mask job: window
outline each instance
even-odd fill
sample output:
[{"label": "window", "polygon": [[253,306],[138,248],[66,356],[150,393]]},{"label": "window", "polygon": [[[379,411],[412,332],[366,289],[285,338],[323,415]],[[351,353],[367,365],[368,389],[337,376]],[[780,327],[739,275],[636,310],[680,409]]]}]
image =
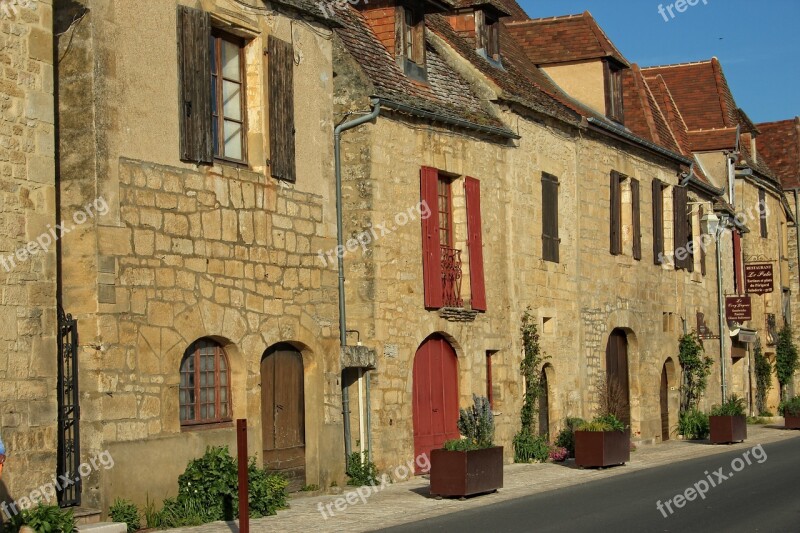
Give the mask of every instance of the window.
[{"label": "window", "polygon": [[476,48],[483,51],[488,60],[500,61],[499,21],[490,17],[484,10],[476,10],[474,15],[475,19],[476,33]]},{"label": "window", "polygon": [[734,272],[735,292],[740,295],[745,294],[744,279],[742,256],[741,235],[738,230],[734,229],[732,232],[733,250],[733,264]]},{"label": "window", "polygon": [[559,236],[558,211],[558,193],[559,185],[558,178],[547,173],[542,173],[542,245],[543,247],[542,256],[544,260],[557,263],[559,262],[559,248],[560,240]]},{"label": "window", "polygon": [[486,395],[491,409],[495,408],[494,407],[494,399],[492,377],[492,356],[497,352],[491,351],[486,351],[486,359],[487,377],[486,386],[487,384]]},{"label": "window", "polygon": [[186,426],[217,423],[231,421],[230,399],[230,376],[228,363],[224,351],[220,345],[208,339],[200,339],[190,346],[185,353],[180,368],[180,417],[181,425]]},{"label": "window", "polygon": [[[701,237],[700,242],[700,265],[701,275],[705,276],[707,272],[706,259],[706,246]],[[704,211],[703,205],[700,205],[698,211],[698,218],[701,222],[705,214],[705,209]]]},{"label": "window", "polygon": [[690,208],[687,197],[687,205],[686,203],[687,212],[685,221],[686,227],[686,234],[685,247],[687,251],[687,258],[685,262],[685,267],[688,272],[693,272],[695,264],[694,223],[694,216]]},{"label": "window", "polygon": [[642,256],[641,239],[641,225],[640,202],[640,189],[638,180],[631,178],[630,184],[631,190],[631,203],[632,225],[633,249],[633,258],[636,260],[641,260]]},{"label": "window", "polygon": [[399,7],[397,13],[397,38],[396,48],[398,63],[406,75],[419,81],[426,81],[425,32],[424,15],[408,7]]},{"label": "window", "polygon": [[246,154],[244,93],[244,77],[243,40],[215,31],[209,37],[211,72],[211,91],[212,133],[215,157],[236,162],[244,162]]},{"label": "window", "polygon": [[437,195],[439,241],[441,246],[453,248],[452,222],[452,194],[450,180],[442,176],[437,176]]},{"label": "window", "polygon": [[654,179],[652,183],[653,225],[653,250],[654,264],[661,265],[663,261],[665,249],[664,240],[664,210],[663,193],[664,185],[660,180]]},{"label": "window", "polygon": [[606,115],[611,119],[619,123],[624,123],[623,99],[622,73],[622,69],[612,65],[607,61],[604,62],[606,92]]},{"label": "window", "polygon": [[691,237],[690,230],[691,224],[687,217],[692,215],[687,215],[688,203],[687,189],[676,185],[673,189],[673,208],[674,264],[676,269],[687,269],[691,271],[693,268],[693,260],[690,249],[687,245],[690,241]]},{"label": "window", "polygon": [[612,171],[610,179],[610,254],[619,256],[622,252],[622,217],[621,194],[621,183],[624,177],[616,171]]},{"label": "window", "polygon": [[766,193],[764,189],[759,189],[759,203],[758,207],[760,220],[760,234],[762,238],[767,238],[768,236],[767,214]]}]

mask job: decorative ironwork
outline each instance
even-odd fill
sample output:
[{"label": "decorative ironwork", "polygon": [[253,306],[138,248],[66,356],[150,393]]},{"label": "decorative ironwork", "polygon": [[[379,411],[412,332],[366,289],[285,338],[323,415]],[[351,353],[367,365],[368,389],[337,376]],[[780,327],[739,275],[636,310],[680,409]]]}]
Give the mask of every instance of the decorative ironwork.
[{"label": "decorative ironwork", "polygon": [[443,287],[443,300],[444,307],[463,307],[463,300],[461,296],[462,265],[461,256],[461,250],[443,246],[441,246],[442,277]]},{"label": "decorative ironwork", "polygon": [[80,506],[82,484],[79,472],[80,458],[80,440],[79,425],[80,415],[78,377],[78,340],[77,321],[59,306],[58,311],[58,382],[57,386],[58,402],[58,443],[57,476],[60,486],[58,501],[61,507]]},{"label": "decorative ironwork", "polygon": [[776,345],[778,341],[778,334],[776,316],[774,313],[766,314],[766,323],[767,345],[772,346]]}]

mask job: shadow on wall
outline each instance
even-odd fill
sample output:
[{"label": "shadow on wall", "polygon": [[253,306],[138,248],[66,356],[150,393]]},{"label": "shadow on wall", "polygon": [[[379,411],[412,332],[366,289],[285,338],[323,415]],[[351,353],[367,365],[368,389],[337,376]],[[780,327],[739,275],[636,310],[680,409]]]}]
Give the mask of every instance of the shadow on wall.
[{"label": "shadow on wall", "polygon": [[[5,482],[0,479],[0,504],[4,503],[10,503],[14,501],[14,498],[10,494]],[[5,532],[6,530],[5,526],[8,518],[0,509],[0,533]]]}]

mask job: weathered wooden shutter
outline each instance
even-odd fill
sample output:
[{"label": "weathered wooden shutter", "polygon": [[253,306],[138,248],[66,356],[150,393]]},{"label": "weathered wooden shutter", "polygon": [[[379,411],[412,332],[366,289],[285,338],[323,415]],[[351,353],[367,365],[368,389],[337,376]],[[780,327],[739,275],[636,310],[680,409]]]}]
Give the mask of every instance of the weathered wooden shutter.
[{"label": "weathered wooden shutter", "polygon": [[443,307],[443,288],[441,250],[439,227],[438,189],[438,170],[430,167],[421,167],[421,201],[427,204],[430,216],[422,221],[422,237],[423,275],[425,307],[435,309]]},{"label": "weathered wooden shutter", "polygon": [[638,180],[631,178],[631,185],[632,219],[633,243],[633,256],[635,260],[641,260],[642,256],[642,249],[641,242],[642,238],[641,231],[640,194],[640,185]]},{"label": "weathered wooden shutter", "polygon": [[293,80],[294,57],[292,45],[271,35],[268,39],[268,59],[269,123],[270,147],[270,171],[272,177],[292,183],[296,182],[295,133]]},{"label": "weathered wooden shutter", "polygon": [[741,234],[735,229],[732,233],[733,237],[733,258],[735,289],[738,295],[745,294],[745,289],[743,279],[742,257],[741,240]]},{"label": "weathered wooden shutter", "polygon": [[177,12],[178,65],[179,74],[180,114],[180,158],[185,161],[200,163],[213,163],[212,115],[211,106],[211,72],[209,39],[211,30],[209,15],[203,11],[178,5]]},{"label": "weathered wooden shutter", "polygon": [[663,206],[663,186],[660,180],[654,179],[652,183],[653,219],[653,250],[654,264],[661,265],[664,252],[664,219],[663,215],[664,211]]},{"label": "weathered wooden shutter", "polygon": [[766,199],[766,193],[764,189],[759,189],[758,194],[759,200],[759,204],[760,230],[760,234],[762,238],[768,238],[767,210]]},{"label": "weathered wooden shutter", "polygon": [[693,216],[689,207],[687,197],[687,206],[686,211],[688,211],[686,218],[686,249],[688,253],[686,261],[686,267],[689,272],[694,272],[695,254],[694,247]]},{"label": "weathered wooden shutter", "polygon": [[[699,241],[700,265],[702,275],[705,276],[707,272],[706,265],[706,251],[704,243],[702,237]],[[698,217],[702,221],[704,214],[704,210],[702,204],[699,208]]]},{"label": "weathered wooden shutter", "polygon": [[557,177],[544,173],[542,175],[542,235],[543,247],[542,256],[544,260],[558,263],[560,258],[559,255],[559,247],[560,241],[559,237],[558,216],[558,190],[559,186]]},{"label": "weathered wooden shutter", "polygon": [[621,222],[621,190],[620,188],[621,176],[617,171],[612,171],[610,178],[610,253],[613,255],[618,255],[622,253]]},{"label": "weathered wooden shutter", "polygon": [[487,309],[482,246],[482,225],[480,191],[480,181],[471,177],[465,177],[465,190],[467,213],[467,221],[469,260],[470,274],[471,306],[473,310],[483,311]]},{"label": "weathered wooden shutter", "polygon": [[673,201],[674,255],[675,253],[674,261],[676,269],[687,268],[687,252],[686,248],[687,240],[686,212],[687,204],[687,189],[676,185],[673,189]]}]

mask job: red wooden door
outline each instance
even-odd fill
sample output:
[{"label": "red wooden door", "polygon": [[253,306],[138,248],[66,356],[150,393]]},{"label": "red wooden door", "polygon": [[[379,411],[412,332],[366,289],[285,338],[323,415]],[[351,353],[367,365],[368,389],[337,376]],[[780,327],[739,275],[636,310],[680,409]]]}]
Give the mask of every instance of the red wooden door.
[{"label": "red wooden door", "polygon": [[261,364],[262,396],[262,429],[264,460],[264,465],[268,470],[283,473],[290,480],[289,491],[297,491],[305,485],[305,430],[304,407],[304,379],[302,355],[291,346],[282,344],[270,349]]},{"label": "red wooden door", "polygon": [[456,354],[451,345],[442,337],[434,336],[425,341],[416,352],[413,369],[413,412],[415,457],[427,454],[430,458],[430,450],[441,447],[445,441],[460,438],[457,422],[459,416],[458,399],[458,375]]},{"label": "red wooden door", "polygon": [[616,411],[615,415],[627,426],[631,424],[629,392],[628,357],[627,350],[628,344],[626,335],[623,330],[615,329],[611,334],[608,341],[606,359],[607,385],[609,389],[609,395],[612,400],[613,406]]}]

